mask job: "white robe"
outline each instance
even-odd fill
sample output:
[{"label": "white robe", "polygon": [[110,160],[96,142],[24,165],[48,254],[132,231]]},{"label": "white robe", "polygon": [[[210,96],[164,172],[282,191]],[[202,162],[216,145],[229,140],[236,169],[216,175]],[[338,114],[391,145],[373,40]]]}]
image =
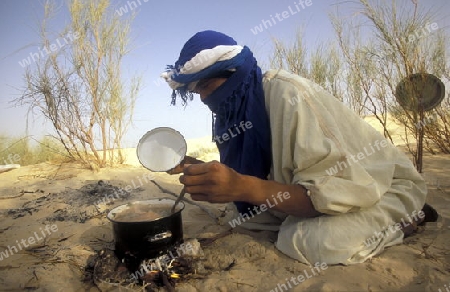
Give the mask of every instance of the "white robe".
[{"label": "white robe", "polygon": [[[326,215],[314,218],[300,218],[292,216],[284,216],[280,227],[276,246],[280,251],[293,258],[305,263],[349,264],[360,263],[381,252],[386,246],[402,243],[404,233],[391,225],[400,222],[407,222],[423,208],[427,191],[425,182],[408,157],[341,102],[312,82],[297,75],[290,74],[282,70],[270,70],[264,76],[263,84],[265,95],[266,109],[270,119],[273,162],[270,179],[286,184],[300,184],[309,189],[312,202],[316,210]],[[268,213],[242,226],[254,227],[260,222],[270,223]]]}]

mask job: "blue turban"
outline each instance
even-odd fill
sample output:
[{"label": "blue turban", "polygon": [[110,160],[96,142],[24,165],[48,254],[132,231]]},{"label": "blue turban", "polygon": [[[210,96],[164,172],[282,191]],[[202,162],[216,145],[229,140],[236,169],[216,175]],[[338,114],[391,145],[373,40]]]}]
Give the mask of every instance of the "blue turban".
[{"label": "blue turban", "polygon": [[[220,76],[225,72],[232,73],[225,82],[210,95],[203,100],[213,113],[213,136],[220,153],[220,162],[228,166],[241,174],[254,176],[263,179],[267,179],[271,165],[271,150],[270,127],[268,115],[265,109],[265,102],[262,81],[262,74],[257,62],[249,48],[238,46],[235,40],[225,34],[213,31],[204,31],[196,34],[186,42],[174,66],[169,66],[170,74],[166,75],[166,79],[174,90],[172,97],[172,104],[175,104],[176,97],[180,95],[184,102],[192,98],[192,94],[189,90],[189,85],[200,80]],[[234,202],[241,214],[248,212],[252,205],[244,202]],[[210,57],[202,59],[202,55]]]}]

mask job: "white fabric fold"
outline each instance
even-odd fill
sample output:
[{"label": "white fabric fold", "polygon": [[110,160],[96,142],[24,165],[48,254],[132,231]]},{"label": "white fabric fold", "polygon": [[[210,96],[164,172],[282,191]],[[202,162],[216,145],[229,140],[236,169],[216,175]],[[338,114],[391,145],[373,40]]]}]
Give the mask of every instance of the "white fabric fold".
[{"label": "white fabric fold", "polygon": [[185,85],[185,84],[180,83],[173,80],[172,76],[176,74],[194,74],[199,72],[218,62],[231,59],[238,55],[242,51],[243,47],[239,45],[227,46],[229,45],[220,45],[210,49],[206,49],[201,51],[195,55],[192,59],[188,61],[182,66],[162,73],[161,76],[169,85],[172,89],[176,89]]},{"label": "white fabric fold", "polygon": [[[408,216],[421,210],[424,204],[427,192],[425,181],[415,169],[409,158],[392,144],[386,141],[384,137],[334,97],[308,80],[281,70],[271,70],[265,74],[264,85],[266,108],[270,118],[272,143],[273,166],[270,178],[280,183],[304,185],[310,189],[312,202],[316,210],[326,215],[314,218],[301,218],[288,216],[281,226],[276,245],[278,249],[289,256],[305,263],[324,262],[328,264],[353,264],[362,262],[378,254],[386,247],[403,242],[403,233],[399,230],[383,232],[389,226],[407,220]],[[384,235],[374,239],[374,233]],[[369,239],[374,242],[368,245],[364,244]]]}]

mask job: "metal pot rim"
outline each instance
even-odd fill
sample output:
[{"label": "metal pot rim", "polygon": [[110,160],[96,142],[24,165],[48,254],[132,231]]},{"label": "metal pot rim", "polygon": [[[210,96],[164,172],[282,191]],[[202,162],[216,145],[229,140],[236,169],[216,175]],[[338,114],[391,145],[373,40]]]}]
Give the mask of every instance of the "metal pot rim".
[{"label": "metal pot rim", "polygon": [[156,203],[159,204],[164,201],[170,201],[170,206],[174,206],[175,200],[168,198],[154,198],[154,199],[135,201],[124,204],[117,206],[108,212],[107,219],[114,223],[123,224],[146,224],[159,221],[163,219],[172,217],[180,213],[184,210],[185,206],[184,202],[180,201],[177,206],[178,210],[172,214],[168,216],[160,217],[153,220],[143,221],[136,221],[132,222],[126,221],[118,221],[113,218],[116,214],[120,213],[128,209],[127,207],[133,204],[141,204],[143,203],[151,205]]}]

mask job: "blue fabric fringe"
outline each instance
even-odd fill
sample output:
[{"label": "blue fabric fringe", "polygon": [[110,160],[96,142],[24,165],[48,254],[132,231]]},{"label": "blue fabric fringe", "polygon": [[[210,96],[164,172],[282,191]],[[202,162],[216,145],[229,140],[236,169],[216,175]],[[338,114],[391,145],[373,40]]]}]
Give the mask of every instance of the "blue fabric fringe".
[{"label": "blue fabric fringe", "polygon": [[[257,64],[256,60],[248,47],[244,47],[242,51],[232,59],[216,63],[195,74],[174,74],[173,79],[178,82],[186,84],[216,75],[219,72],[231,69],[237,69],[226,81],[209,96],[203,100],[213,113],[213,138],[221,136],[231,131],[237,135],[221,143],[216,138],[216,143],[220,153],[220,161],[241,174],[255,176],[261,179],[267,179],[272,162],[271,155],[270,123],[266,112],[261,70]],[[201,50],[213,48],[218,45],[237,45],[233,39],[221,33],[210,31],[198,32],[185,44],[180,54],[180,58],[175,64],[175,68],[182,66]],[[254,206],[245,202],[234,202],[241,214],[248,213]],[[172,102],[178,93],[185,103],[189,97],[189,93],[186,87],[177,89],[172,96]],[[252,127],[244,131],[239,127],[240,132],[238,135],[236,128],[242,122],[251,122]]]}]

